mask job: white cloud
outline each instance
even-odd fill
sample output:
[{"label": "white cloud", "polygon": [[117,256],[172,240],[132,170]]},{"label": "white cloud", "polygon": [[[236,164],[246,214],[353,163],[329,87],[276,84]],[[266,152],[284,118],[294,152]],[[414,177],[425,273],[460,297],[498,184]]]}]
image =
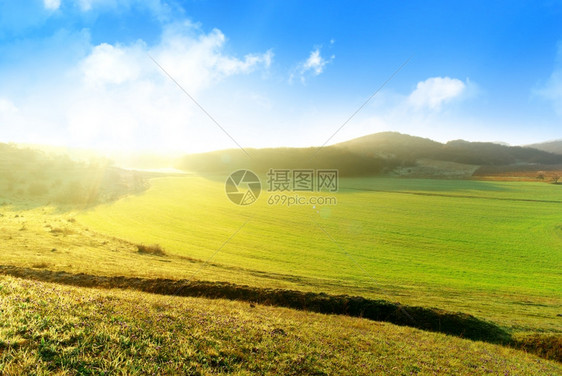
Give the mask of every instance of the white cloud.
[{"label": "white cloud", "polygon": [[321,57],[319,49],[315,49],[317,50],[312,51],[309,57],[303,65],[302,73],[311,70],[314,75],[318,75],[322,73],[325,65],[329,62]]},{"label": "white cloud", "polygon": [[432,77],[418,83],[415,90],[410,95],[408,99],[410,104],[416,108],[420,109],[424,108],[428,108],[432,110],[439,110],[443,104],[461,96],[466,91],[466,84],[458,79],[446,77]]},{"label": "white cloud", "polygon": [[558,45],[557,62],[557,66],[549,78],[545,85],[541,88],[533,91],[533,94],[537,95],[547,100],[551,103],[553,107],[555,112],[560,116],[562,116],[562,41]]},{"label": "white cloud", "polygon": [[562,116],[562,70],[557,71],[553,72],[546,85],[541,89],[536,91],[536,94],[550,101],[556,113],[560,116]]},{"label": "white cloud", "polygon": [[75,0],[79,6],[82,11],[90,11],[97,7],[116,8],[120,6],[124,6],[129,7],[132,2],[131,0]]},{"label": "white cloud", "polygon": [[13,102],[8,99],[4,98],[0,98],[0,116],[3,115],[11,114],[15,113],[19,110],[18,109]]},{"label": "white cloud", "polygon": [[127,11],[133,8],[148,10],[161,20],[167,19],[172,11],[173,6],[171,7],[168,2],[161,0],[72,0],[75,5],[83,12],[106,11],[122,12]]},{"label": "white cloud", "polygon": [[149,48],[143,41],[127,46],[103,44],[95,47],[90,55],[81,62],[79,72],[83,84],[67,116],[70,132],[78,142],[106,138],[133,143],[138,142],[179,149],[189,146],[203,146],[211,141],[209,134],[217,137],[215,126],[201,123],[208,122],[190,101],[152,61],[149,54],[192,96],[199,99],[207,90],[230,76],[250,73],[259,68],[269,68],[273,58],[273,52],[248,54],[243,59],[226,54],[224,50],[226,39],[223,33],[216,29],[207,34],[203,33],[193,24],[185,23],[167,27],[159,44]]},{"label": "white cloud", "polygon": [[[80,147],[93,147],[125,150],[138,148],[145,149],[196,151],[206,150],[210,147],[235,147],[227,136],[220,131],[151,60],[151,56],[190,94],[221,121],[222,109],[212,107],[217,92],[210,90],[219,85],[224,88],[230,77],[246,75],[260,69],[267,69],[272,63],[273,53],[269,51],[248,54],[243,57],[237,57],[225,52],[226,38],[219,29],[205,34],[192,23],[168,25],[158,44],[151,46],[142,41],[126,45],[104,43],[91,47],[88,53],[71,67],[57,73],[57,79],[40,79],[51,84],[31,84],[23,97],[17,97],[18,108],[9,100],[0,98],[0,120],[11,130],[3,136],[22,142],[28,142],[33,133],[37,139],[61,141]],[[54,75],[54,70],[48,70],[46,75]],[[234,132],[229,123],[224,127]],[[233,99],[224,93],[226,100]]]},{"label": "white cloud", "polygon": [[60,0],[43,0],[44,7],[49,10],[56,10],[60,8],[61,2]]},{"label": "white cloud", "polygon": [[260,67],[268,68],[271,64],[274,55],[271,50],[261,54],[249,54],[241,59],[222,53],[226,39],[223,33],[216,29],[207,34],[200,34],[194,38],[193,32],[198,30],[195,25],[184,23],[168,27],[164,33],[162,43],[149,51],[152,56],[180,82],[186,85],[186,90],[197,90],[217,82],[226,77],[238,74],[248,74]]},{"label": "white cloud", "polygon": [[[431,77],[417,83],[416,87],[411,92],[397,93],[389,89],[379,92],[363,110],[354,117],[353,122],[342,129],[331,142],[339,142],[368,134],[386,131],[394,131],[429,138],[440,141],[446,141],[463,137],[458,135],[470,133],[477,129],[481,135],[488,131],[489,125],[476,119],[477,115],[471,112],[466,112],[462,106],[452,106],[453,101],[459,102],[474,98],[482,93],[478,85],[467,78],[464,82],[456,78],[442,77]],[[494,139],[499,136],[490,134],[490,139]],[[337,129],[336,123],[333,129]]]},{"label": "white cloud", "polygon": [[139,43],[135,45],[127,47],[114,46],[109,44],[104,43],[95,47],[90,55],[83,60],[81,64],[81,69],[85,82],[90,85],[119,84],[136,79],[140,73],[140,68],[139,63],[145,58],[142,53],[143,44]]},{"label": "white cloud", "polygon": [[[298,64],[296,71],[300,77],[301,82],[305,84],[307,76],[317,76],[323,73],[326,65],[334,60],[335,56],[333,55],[328,59],[323,58],[321,55],[320,48],[316,48],[311,51],[309,57],[305,61]],[[291,83],[294,78],[295,73],[292,73],[289,80]],[[330,44],[333,44],[332,40]]]},{"label": "white cloud", "polygon": [[97,3],[102,3],[102,2],[106,3],[110,3],[113,1],[109,1],[83,0],[79,0],[77,1],[82,11],[87,11],[91,10],[93,6]]},{"label": "white cloud", "polygon": [[[20,119],[22,114],[20,108],[14,104],[12,100],[4,97],[0,97],[0,129],[2,129],[2,138],[3,138],[0,142],[11,141],[14,139],[9,139],[14,136],[21,127]],[[28,134],[29,137],[29,131]]]}]

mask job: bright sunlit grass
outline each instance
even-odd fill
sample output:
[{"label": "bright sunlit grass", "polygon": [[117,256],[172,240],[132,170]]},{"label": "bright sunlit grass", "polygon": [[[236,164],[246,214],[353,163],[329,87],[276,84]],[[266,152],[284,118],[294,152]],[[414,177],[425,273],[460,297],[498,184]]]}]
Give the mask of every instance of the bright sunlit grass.
[{"label": "bright sunlit grass", "polygon": [[[239,229],[244,226],[210,261],[221,265],[240,268],[235,279],[252,281],[256,271],[266,272],[259,284],[275,286],[296,281],[301,288],[384,297],[426,305],[436,305],[485,316],[518,327],[557,328],[556,315],[560,308],[560,253],[554,251],[562,246],[561,223],[557,203],[504,200],[511,199],[556,200],[559,187],[541,184],[501,183],[462,181],[376,179],[349,179],[342,182],[337,205],[314,208],[307,206],[284,207],[266,205],[267,192],[251,207],[239,207],[226,200],[222,181],[218,178],[191,177],[154,179],[150,190],[139,196],[132,196],[110,205],[101,206],[78,216],[79,222],[93,229],[137,243],[159,243],[169,254],[207,260]],[[204,268],[195,278],[218,279],[215,268]],[[397,193],[405,191],[439,194],[432,196]],[[382,190],[387,192],[356,191],[350,187]]]},{"label": "bright sunlit grass", "polygon": [[243,207],[232,204],[225,195],[223,176],[200,177],[189,176],[152,179],[150,190],[134,194],[113,203],[78,210],[16,201],[0,208],[2,265],[97,275],[222,281],[259,287],[267,287],[381,298],[402,303],[464,312],[500,325],[516,336],[537,332],[560,333],[559,315],[562,305],[560,299],[560,249],[562,233],[557,201],[560,187],[546,184],[403,179],[342,179],[336,205],[318,207],[269,205],[266,191],[254,205]]},{"label": "bright sunlit grass", "polygon": [[130,291],[109,291],[61,286],[0,276],[0,374],[61,374],[78,372],[84,374],[186,374],[367,375],[402,375],[406,373],[474,375],[481,374],[514,374],[537,375],[556,374],[562,372],[560,364],[507,348],[389,324],[338,316],[330,316],[230,301],[158,296]]}]

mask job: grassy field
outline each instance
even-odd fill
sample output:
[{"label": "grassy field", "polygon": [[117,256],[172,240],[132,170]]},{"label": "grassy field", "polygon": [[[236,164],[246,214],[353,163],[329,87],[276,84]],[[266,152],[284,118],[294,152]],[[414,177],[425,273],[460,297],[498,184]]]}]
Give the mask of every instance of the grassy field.
[{"label": "grassy field", "polygon": [[230,301],[160,296],[130,291],[86,289],[22,280],[0,275],[0,373],[4,375],[27,375],[180,374],[200,375],[221,374],[246,375],[257,374],[308,375],[375,375],[446,374],[469,375],[492,374],[515,375],[556,375],[562,372],[560,364],[507,348],[389,324],[338,316],[330,316]]},{"label": "grassy field", "polygon": [[[150,190],[114,202],[85,209],[45,206],[30,202],[11,200],[0,207],[2,265],[97,275],[223,281],[254,286],[354,295],[467,313],[498,324],[523,341],[534,333],[558,337],[562,336],[559,316],[562,312],[562,251],[561,186],[539,183],[369,178],[341,180],[336,205],[268,205],[268,191],[254,205],[243,207],[234,205],[225,197],[223,176],[152,178]],[[143,247],[158,244],[159,248]]]},{"label": "grassy field", "polygon": [[[561,311],[562,222],[558,200],[562,187],[548,184],[404,179],[348,179],[342,181],[337,205],[319,207],[267,205],[267,191],[253,206],[239,207],[226,200],[222,180],[200,177],[152,179],[152,187],[143,194],[130,196],[115,203],[79,212],[65,212],[52,208],[38,208],[27,211],[15,211],[7,205],[2,209],[4,262],[11,265],[42,266],[51,269],[114,275],[222,280],[259,286],[354,294],[370,297],[380,297],[404,303],[439,307],[470,313],[518,330],[560,331],[558,315]],[[160,244],[168,256],[164,257],[138,253],[136,244]],[[200,260],[209,261],[203,268]]]},{"label": "grassy field", "polygon": [[[236,280],[262,286],[287,287],[356,294],[425,305],[433,305],[483,316],[510,327],[525,330],[560,330],[558,315],[561,311],[562,220],[560,215],[562,187],[544,184],[465,181],[392,179],[350,179],[342,181],[337,205],[320,207],[304,206],[271,206],[266,203],[267,193],[251,207],[239,207],[226,200],[221,180],[198,177],[154,179],[150,191],[77,215],[78,221],[91,229],[136,243],[159,243],[169,255],[207,260],[211,257],[214,264],[236,268]],[[217,279],[216,268],[204,268],[194,276],[199,279]]]}]

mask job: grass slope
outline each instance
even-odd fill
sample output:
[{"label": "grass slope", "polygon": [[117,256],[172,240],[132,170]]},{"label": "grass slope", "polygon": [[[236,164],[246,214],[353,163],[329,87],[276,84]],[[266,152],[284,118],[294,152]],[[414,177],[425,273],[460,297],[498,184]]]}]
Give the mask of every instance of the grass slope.
[{"label": "grass slope", "polygon": [[[321,313],[343,315],[393,323],[398,325],[409,326],[430,331],[449,334],[464,338],[489,342],[520,348],[520,343],[501,328],[496,325],[463,313],[455,313],[430,308],[407,306],[382,300],[367,299],[362,297],[321,293],[304,292],[292,290],[260,288],[223,282],[216,282],[145,278],[117,276],[103,276],[80,273],[76,274],[65,272],[6,266],[0,266],[0,273],[7,275],[39,281],[50,282],[82,287],[121,288],[174,296],[186,296],[236,300]],[[562,352],[553,340],[546,341],[543,338],[541,347],[533,347],[533,351],[547,359],[562,360]],[[532,344],[526,341],[525,345],[529,346]],[[553,346],[544,346],[549,343]]]},{"label": "grass slope", "polygon": [[144,193],[86,211],[65,212],[60,209],[16,202],[0,207],[0,249],[3,265],[107,276],[223,281],[263,288],[275,288],[354,295],[425,307],[437,307],[456,312],[460,311],[495,323],[506,329],[519,347],[547,354],[560,354],[561,335],[558,315],[562,310],[560,284],[562,228],[558,213],[561,203],[559,186],[541,184],[399,179],[343,179],[336,206],[313,207],[309,206],[267,206],[267,194],[251,207],[236,207],[224,197],[223,177],[192,177],[153,179],[151,189]]},{"label": "grass slope", "polygon": [[[236,281],[268,287],[285,287],[361,295],[416,305],[429,305],[472,314],[518,330],[560,330],[558,314],[562,311],[561,296],[562,235],[560,215],[560,187],[549,185],[487,182],[383,179],[351,179],[343,181],[337,205],[313,208],[309,206],[287,207],[266,205],[266,196],[250,207],[237,207],[224,198],[222,181],[194,178],[153,180],[151,190],[139,196],[130,197],[108,206],[101,206],[77,217],[80,222],[98,231],[135,242],[160,244],[170,256],[190,257],[233,268]],[[219,279],[212,268],[204,268],[195,277],[203,279]]]},{"label": "grass slope", "polygon": [[158,296],[130,291],[104,291],[21,280],[3,276],[0,280],[0,373],[7,375],[27,375],[178,374],[210,374],[357,375],[451,374],[464,375],[493,374],[516,375],[554,375],[562,373],[560,364],[507,348],[386,324],[344,317],[328,316],[230,301]]}]

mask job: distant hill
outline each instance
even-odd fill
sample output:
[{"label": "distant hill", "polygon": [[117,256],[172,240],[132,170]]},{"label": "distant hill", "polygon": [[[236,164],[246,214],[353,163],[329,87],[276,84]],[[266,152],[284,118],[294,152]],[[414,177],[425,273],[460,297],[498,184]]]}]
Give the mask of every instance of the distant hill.
[{"label": "distant hill", "polygon": [[402,134],[395,132],[382,132],[361,137],[333,145],[332,147],[336,149],[345,150],[358,154],[374,157],[381,157],[387,160],[396,160],[403,164],[413,164],[417,159],[426,158],[430,158],[434,155],[442,148],[443,144],[429,139]]},{"label": "distant hill", "polygon": [[342,176],[374,175],[392,171],[399,167],[414,166],[423,160],[426,165],[429,160],[475,166],[499,166],[519,164],[538,164],[545,165],[562,164],[562,156],[528,147],[509,146],[484,142],[469,142],[461,140],[451,141],[445,144],[428,139],[392,132],[384,132],[369,135],[322,148],[284,148],[248,149],[249,158],[242,150],[233,149],[189,155],[180,159],[177,167],[184,170],[215,173],[232,171],[243,168],[250,169],[263,174],[271,168],[287,169],[306,168],[328,168],[339,169]]},{"label": "distant hill", "polygon": [[348,150],[335,148],[331,146],[322,149],[318,148],[284,148],[246,149],[250,157],[239,149],[232,149],[188,155],[180,159],[176,168],[187,171],[210,173],[228,173],[240,169],[249,169],[259,174],[264,174],[271,169],[338,169],[343,176],[375,175],[394,167],[394,161],[379,157],[359,154]]},{"label": "distant hill", "polygon": [[557,141],[552,141],[541,143],[533,144],[527,146],[529,147],[548,152],[552,153],[561,154],[562,154],[562,140],[555,140]]},{"label": "distant hill", "polygon": [[562,162],[561,156],[528,147],[510,146],[487,142],[470,142],[462,140],[450,141],[444,144],[424,138],[401,134],[396,132],[383,132],[362,137],[334,145],[336,147],[352,150],[359,153],[373,156],[377,155],[400,160],[402,164],[412,163],[417,160],[424,158],[442,161],[476,165],[504,165],[520,163],[557,164]]}]

